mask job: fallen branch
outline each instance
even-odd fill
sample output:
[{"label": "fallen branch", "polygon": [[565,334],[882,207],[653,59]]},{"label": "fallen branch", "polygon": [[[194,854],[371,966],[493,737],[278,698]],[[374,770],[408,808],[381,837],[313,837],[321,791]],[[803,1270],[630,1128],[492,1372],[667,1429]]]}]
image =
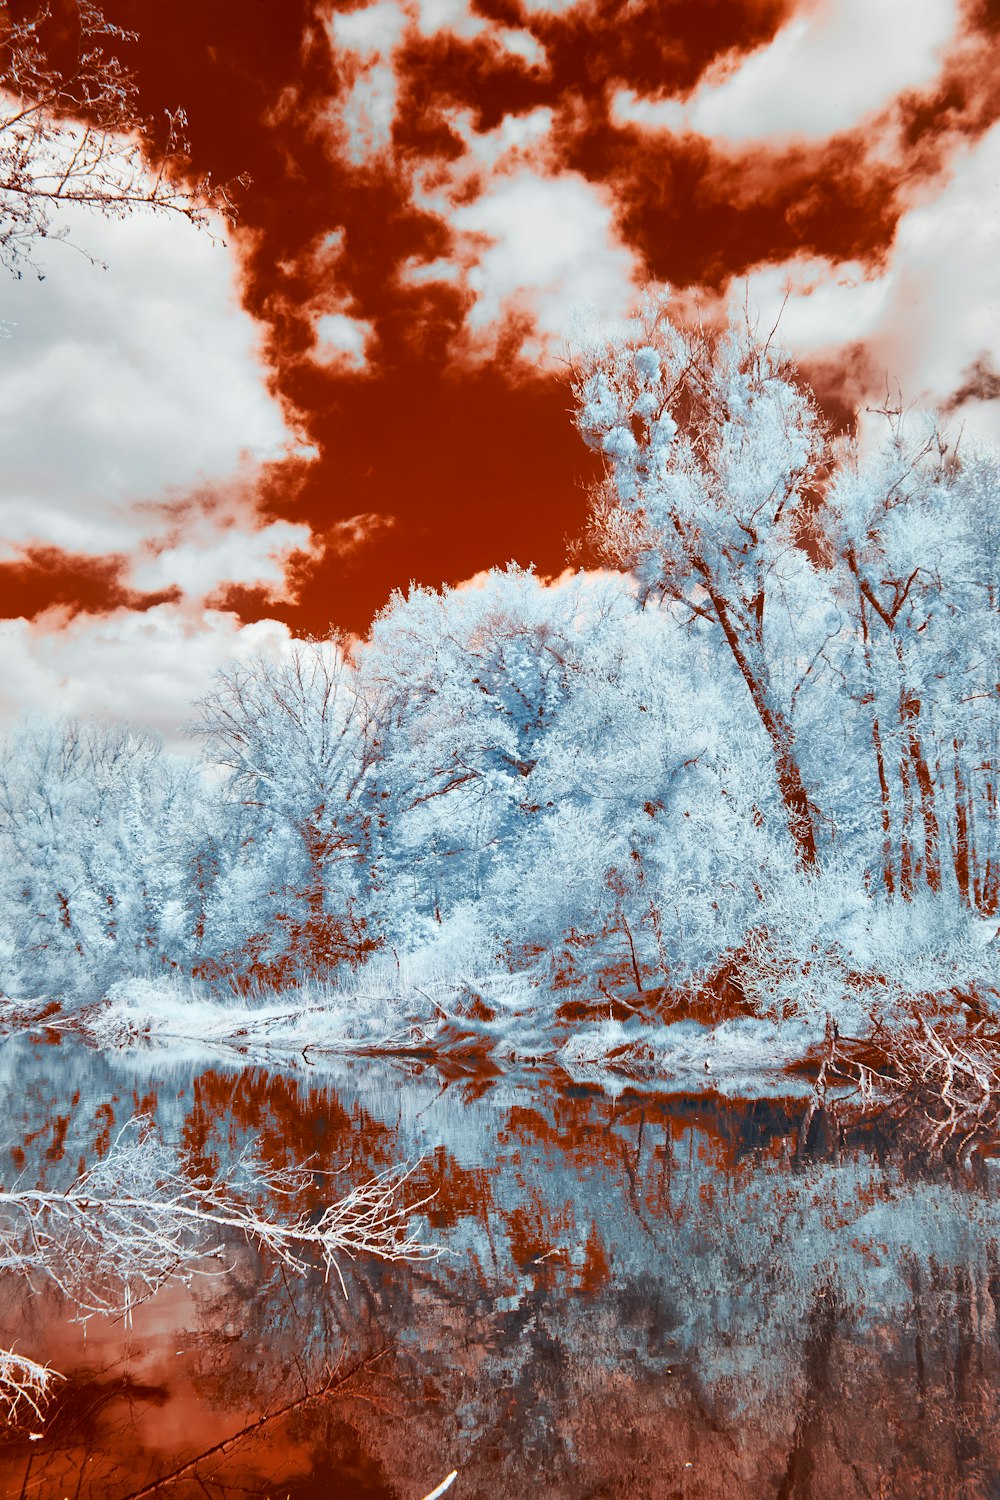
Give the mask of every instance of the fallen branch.
[{"label": "fallen branch", "polygon": [[975,1140],[1000,1133],[1000,1035],[979,1023],[966,1031],[941,1024],[933,1026],[920,1014],[911,1025],[896,1031],[881,1028],[868,1039],[837,1037],[830,1052],[829,1070],[856,1082],[864,1111],[876,1106],[889,1109],[896,1120],[914,1135],[920,1148],[937,1154],[957,1140],[960,1154],[966,1153]]},{"label": "fallen branch", "polygon": [[327,1279],[333,1272],[347,1295],[339,1259],[368,1254],[387,1261],[429,1260],[443,1252],[408,1230],[408,1222],[431,1198],[404,1205],[399,1193],[417,1167],[392,1167],[360,1184],[319,1213],[304,1211],[286,1218],[274,1213],[267,1200],[298,1195],[312,1179],[311,1171],[268,1169],[249,1153],[241,1156],[225,1174],[207,1183],[154,1136],[149,1120],[137,1119],[121,1130],[109,1155],[62,1193],[38,1189],[0,1190],[0,1266],[31,1277],[43,1273],[77,1304],[83,1314],[118,1312],[130,1318],[133,1308],[174,1277],[184,1280],[205,1272],[204,1259],[221,1255],[226,1232],[235,1231],[276,1257],[281,1264],[303,1274],[318,1260]]}]

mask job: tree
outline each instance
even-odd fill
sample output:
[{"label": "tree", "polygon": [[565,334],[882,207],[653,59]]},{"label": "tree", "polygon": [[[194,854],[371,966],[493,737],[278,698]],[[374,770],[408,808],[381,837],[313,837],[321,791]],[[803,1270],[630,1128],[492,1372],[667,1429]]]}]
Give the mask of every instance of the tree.
[{"label": "tree", "polygon": [[625,334],[582,354],[573,373],[578,427],[586,443],[606,456],[606,477],[594,495],[590,533],[605,561],[634,570],[645,589],[675,603],[689,620],[710,626],[738,673],[771,746],[788,829],[802,866],[813,866],[817,858],[816,821],[796,749],[783,657],[801,657],[794,620],[782,600],[787,576],[801,573],[808,563],[798,540],[803,510],[823,452],[823,434],[814,403],[781,350],[759,337],[745,317],[732,317],[724,331],[685,330],[668,319],[666,293],[655,294]]},{"label": "tree", "polygon": [[186,830],[197,795],[197,772],[188,760],[165,755],[158,737],[122,726],[92,722],[26,720],[0,742],[0,882],[10,954],[0,965],[0,985],[16,985],[18,963],[31,964],[31,978],[53,988],[86,978],[104,980],[166,961],[168,953],[182,945],[185,922],[182,872]]},{"label": "tree", "polygon": [[993,837],[996,821],[996,694],[998,536],[994,521],[997,487],[996,461],[983,453],[960,457],[947,441],[933,415],[885,407],[887,430],[879,448],[865,452],[857,442],[843,446],[820,515],[826,547],[840,579],[841,596],[853,619],[860,666],[852,675],[854,697],[866,724],[878,787],[882,882],[887,892],[910,899],[921,886],[938,893],[951,879],[965,903],[989,912],[997,903]]},{"label": "tree", "polygon": [[165,136],[141,113],[135,78],[121,62],[117,51],[137,37],[110,22],[91,0],[75,0],[73,26],[67,29],[48,4],[41,4],[28,19],[17,19],[11,0],[0,0],[0,262],[19,278],[27,267],[41,275],[34,257],[39,242],[47,238],[66,239],[69,226],[56,224],[59,205],[78,205],[115,219],[139,210],[180,215],[199,226],[208,225],[210,209],[231,217],[232,205],[227,189],[213,186],[209,179],[192,180],[187,161],[186,120],[181,109],[167,115]]},{"label": "tree", "polygon": [[374,623],[358,665],[378,728],[379,762],[377,769],[381,876],[404,924],[409,918],[442,920],[457,903],[482,899],[499,852],[527,838],[527,826],[552,802],[539,791],[540,759],[580,680],[587,654],[604,632],[616,632],[635,606],[623,589],[599,580],[577,579],[551,589],[532,574],[514,566],[492,570],[481,585],[440,591],[414,587],[406,597],[397,593]]},{"label": "tree", "polygon": [[[954,538],[948,539],[953,473],[945,461],[947,449],[932,418],[903,420],[903,412],[886,410],[888,439],[874,454],[865,455],[857,442],[845,445],[825,496],[822,517],[824,537],[843,575],[846,601],[856,623],[863,665],[861,702],[869,717],[872,750],[879,788],[883,878],[886,889],[910,898],[919,873],[933,892],[941,887],[940,833],[933,776],[928,762],[921,719],[925,696],[920,679],[930,653],[935,615],[947,611],[947,564],[954,561]],[[913,846],[917,805],[924,832],[919,851]]]},{"label": "tree", "polygon": [[228,789],[238,813],[238,844],[210,902],[215,930],[227,933],[233,962],[241,936],[254,965],[274,978],[289,978],[294,970],[315,975],[369,947],[364,914],[370,822],[365,786],[373,752],[368,712],[343,640],[296,641],[286,656],[276,661],[260,656],[219,673],[213,691],[199,704],[200,720],[194,730],[204,738],[209,757],[228,773]]}]

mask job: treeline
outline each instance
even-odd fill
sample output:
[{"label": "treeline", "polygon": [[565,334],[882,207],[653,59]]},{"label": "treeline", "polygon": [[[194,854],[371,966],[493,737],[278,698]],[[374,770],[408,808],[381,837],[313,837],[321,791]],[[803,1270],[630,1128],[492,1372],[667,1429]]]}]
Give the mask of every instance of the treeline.
[{"label": "treeline", "polygon": [[738,319],[720,331],[681,329],[657,297],[624,335],[579,357],[574,378],[581,435],[606,456],[606,476],[593,497],[590,544],[607,567],[549,585],[513,566],[476,586],[396,595],[358,646],[337,638],[296,643],[284,657],[234,665],[196,711],[202,761],[169,756],[149,736],[123,727],[26,722],[6,738],[0,758],[0,984],[10,992],[38,992],[163,968],[237,984],[283,984],[323,976],[378,949],[400,954],[435,944],[457,964],[526,966],[552,980],[613,970],[636,991],[689,988],[736,957],[760,976],[760,993],[818,984],[823,966],[872,975],[885,968],[887,943],[902,976],[915,933],[939,950],[1000,906],[997,715],[1000,463],[992,453],[951,447],[929,415],[885,410],[880,440],[830,442],[811,394],[785,358]]}]

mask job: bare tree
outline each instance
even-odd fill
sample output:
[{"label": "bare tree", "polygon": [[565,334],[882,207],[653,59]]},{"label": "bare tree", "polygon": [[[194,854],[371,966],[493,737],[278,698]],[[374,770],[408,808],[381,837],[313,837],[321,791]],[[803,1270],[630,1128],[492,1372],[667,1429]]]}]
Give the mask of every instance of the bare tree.
[{"label": "bare tree", "polygon": [[109,21],[91,0],[75,0],[75,27],[70,36],[45,2],[26,20],[16,20],[9,0],[0,0],[0,261],[19,278],[27,267],[42,275],[33,257],[40,240],[68,238],[69,227],[56,221],[58,205],[79,205],[111,218],[123,218],[138,209],[179,215],[200,226],[207,226],[211,209],[231,218],[232,204],[226,189],[192,177],[187,159],[186,120],[182,109],[167,114],[164,133],[141,113],[136,80],[117,54],[137,37]]},{"label": "bare tree", "polygon": [[[260,656],[218,674],[212,691],[198,706],[201,720],[194,728],[205,740],[209,756],[230,773],[230,790],[252,819],[248,850],[258,865],[266,861],[269,841],[292,847],[293,855],[279,894],[288,946],[277,968],[287,961],[309,973],[318,973],[370,945],[356,910],[359,880],[368,852],[370,818],[366,800],[367,778],[375,750],[369,713],[344,639],[335,637],[328,641],[296,641],[286,656],[274,661]],[[255,921],[253,912],[234,912],[238,920]],[[277,862],[272,853],[269,861],[277,875]]]}]

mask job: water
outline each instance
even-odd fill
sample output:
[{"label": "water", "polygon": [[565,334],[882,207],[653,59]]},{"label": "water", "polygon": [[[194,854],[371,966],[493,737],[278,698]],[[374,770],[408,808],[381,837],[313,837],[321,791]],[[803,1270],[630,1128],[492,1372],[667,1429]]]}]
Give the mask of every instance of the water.
[{"label": "water", "polygon": [[0,1281],[0,1340],[70,1374],[40,1441],[21,1433],[0,1443],[0,1491],[18,1497],[244,1497],[419,1500],[457,1468],[450,1496],[574,1500],[578,1497],[1000,1497],[997,1305],[1000,1301],[1000,1208],[992,1159],[980,1154],[967,1167],[910,1162],[883,1130],[846,1132],[819,1116],[804,1130],[805,1101],[624,1094],[616,1100],[545,1071],[494,1077],[370,1063],[239,1069],[230,1059],[138,1053],[102,1057],[80,1046],[15,1040],[0,1044],[4,1180],[65,1185],[136,1111],[153,1111],[165,1138],[183,1145],[211,1171],[254,1136],[274,1164],[308,1158],[340,1178],[315,1177],[316,1202],[396,1160],[423,1158],[411,1193],[437,1192],[424,1227],[450,1254],[419,1267],[362,1261],[344,1267],[348,1296],[319,1277],[297,1281],[247,1245],[232,1245],[213,1276],[166,1290],[137,1313],[131,1330],[111,1319],[78,1326],[55,1294]]}]

